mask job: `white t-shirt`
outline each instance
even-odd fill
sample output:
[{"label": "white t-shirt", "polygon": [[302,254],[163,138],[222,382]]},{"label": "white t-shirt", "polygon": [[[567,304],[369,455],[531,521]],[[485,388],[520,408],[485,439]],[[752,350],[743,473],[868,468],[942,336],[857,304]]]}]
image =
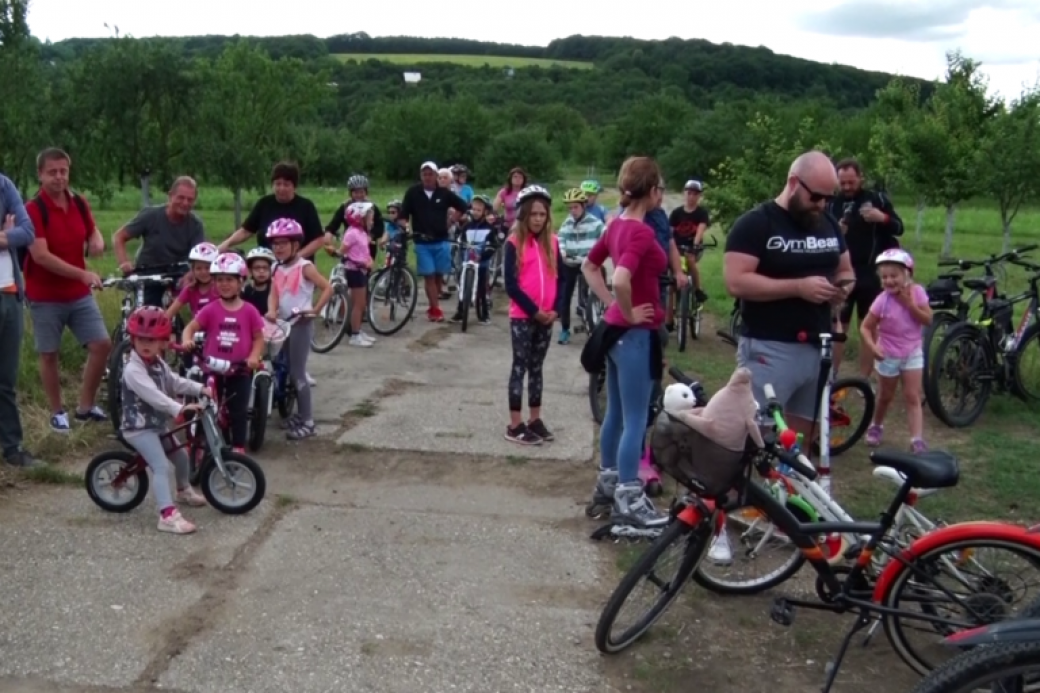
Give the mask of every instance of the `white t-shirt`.
[{"label": "white t-shirt", "polygon": [[15,284],[14,275],[14,258],[12,253],[8,250],[0,250],[0,290],[13,286]]}]

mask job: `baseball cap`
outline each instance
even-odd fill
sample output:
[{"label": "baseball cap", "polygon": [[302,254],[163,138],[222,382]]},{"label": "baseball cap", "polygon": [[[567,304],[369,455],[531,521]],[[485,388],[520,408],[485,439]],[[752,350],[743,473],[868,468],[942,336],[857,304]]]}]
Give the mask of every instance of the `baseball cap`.
[{"label": "baseball cap", "polygon": [[692,179],[687,181],[683,189],[687,191],[694,190],[698,192],[703,192],[703,186],[701,182],[694,179]]},{"label": "baseball cap", "polygon": [[422,164],[420,168],[420,172],[426,169],[430,169],[437,173],[439,167],[435,162],[427,161]]}]

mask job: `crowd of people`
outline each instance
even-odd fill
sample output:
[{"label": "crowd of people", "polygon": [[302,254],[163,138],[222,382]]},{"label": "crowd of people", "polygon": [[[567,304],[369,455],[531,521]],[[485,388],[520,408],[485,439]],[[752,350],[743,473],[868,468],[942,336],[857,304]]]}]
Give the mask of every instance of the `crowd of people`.
[{"label": "crowd of people", "polygon": [[[569,214],[557,227],[551,218],[552,194],[515,167],[494,196],[475,194],[465,165],[444,169],[429,161],[419,167],[419,181],[382,209],[369,199],[369,181],[361,174],[348,179],[349,197],[323,228],[315,203],[298,193],[300,171],[293,163],[277,163],[271,173],[272,192],[257,201],[240,228],[217,246],[207,242],[202,223],[192,211],[199,190],[191,177],[176,178],[165,205],[146,208],[111,237],[120,270],[190,261],[191,267],[168,308],[162,289],[151,289],[130,322],[135,366],[123,380],[124,427],[154,470],[165,472],[166,457],[153,438],[175,409],[173,395],[193,390],[156,363],[156,344],[174,337],[189,343],[198,329],[208,336],[202,354],[257,366],[267,320],[303,317],[288,341],[290,372],[299,396],[299,409],[288,424],[287,436],[296,441],[315,435],[308,373],[309,322],[330,298],[330,286],[312,262],[324,247],[342,256],[349,288],[362,299],[378,248],[399,233],[408,233],[428,301],[427,320],[443,322],[442,300],[449,299],[453,233],[482,250],[477,319],[487,324],[488,261],[501,245],[512,351],[505,439],[528,446],[554,440],[542,416],[543,364],[559,321],[558,344],[571,339],[571,303],[577,287],[581,306],[592,292],[607,307],[602,324],[585,345],[606,369],[607,411],[601,430],[601,466],[588,514],[651,527],[666,520],[645,495],[638,474],[650,401],[659,391],[675,293],[690,281],[699,301],[707,300],[696,264],[711,218],[701,201],[705,186],[696,179],[684,184],[684,203],[670,212],[664,209],[665,184],[654,160],[638,156],[624,162],[618,178],[619,206],[612,214],[597,201],[603,188],[593,179],[563,193]],[[745,332],[739,338],[737,362],[751,370],[758,400],[764,383],[772,383],[796,430],[808,433],[815,412],[819,359],[812,335],[847,328],[856,309],[863,338],[859,367],[865,375],[876,369],[881,393],[867,443],[880,443],[884,417],[901,381],[910,416],[913,450],[926,450],[920,427],[920,326],[931,320],[926,294],[912,282],[913,260],[898,244],[903,227],[887,196],[863,188],[863,172],[853,159],[835,163],[822,153],[812,151],[795,160],[780,195],[739,217],[727,234],[723,274],[727,292],[740,302]],[[86,199],[69,188],[71,158],[60,149],[47,149],[38,155],[39,192],[25,203],[10,180],[0,176],[0,435],[5,463],[24,468],[37,462],[23,445],[15,394],[26,305],[54,432],[67,432],[73,423],[107,420],[95,399],[112,343],[92,290],[102,283],[84,259],[104,252],[105,242]],[[58,378],[58,350],[66,327],[89,353],[76,407],[66,409]],[[161,530],[183,532],[194,529],[177,511],[169,486],[158,486]],[[246,411],[232,410],[232,447],[244,446]],[[353,317],[352,346],[369,347],[376,341],[362,330],[360,311]],[[178,483],[176,501],[198,503],[174,459]],[[248,387],[248,376],[227,375],[218,384],[230,394]],[[172,335],[172,316],[184,307],[193,315],[182,335]],[[252,238],[256,245],[244,257],[230,250]],[[131,261],[126,244],[139,238],[138,255]],[[528,416],[522,415],[526,385]],[[613,264],[609,285],[604,267]]]}]

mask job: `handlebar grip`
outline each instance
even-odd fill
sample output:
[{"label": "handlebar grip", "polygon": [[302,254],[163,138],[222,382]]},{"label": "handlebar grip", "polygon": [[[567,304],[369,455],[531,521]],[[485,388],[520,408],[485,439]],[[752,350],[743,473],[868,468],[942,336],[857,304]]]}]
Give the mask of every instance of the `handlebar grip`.
[{"label": "handlebar grip", "polygon": [[670,366],[668,370],[669,375],[677,382],[689,386],[695,381],[686,375],[676,366]]},{"label": "handlebar grip", "polygon": [[938,266],[941,267],[960,266],[960,260],[938,260]]},{"label": "handlebar grip", "polygon": [[778,458],[782,463],[787,465],[812,482],[817,479],[819,475],[816,469],[802,462],[800,458],[800,454],[784,451],[779,454]]},{"label": "handlebar grip", "polygon": [[1014,252],[1018,254],[1032,251],[1040,248],[1040,245],[1036,244],[1032,244],[1016,249]]},{"label": "handlebar grip", "polygon": [[771,384],[767,383],[763,386],[763,391],[767,399],[772,400],[776,400],[776,395],[774,387]]}]

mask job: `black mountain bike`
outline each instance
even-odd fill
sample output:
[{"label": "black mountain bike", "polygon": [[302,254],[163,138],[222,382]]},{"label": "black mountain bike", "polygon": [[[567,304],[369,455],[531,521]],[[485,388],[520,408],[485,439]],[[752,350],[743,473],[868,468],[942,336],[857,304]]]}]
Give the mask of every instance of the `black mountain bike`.
[{"label": "black mountain bike", "polygon": [[731,310],[728,323],[728,330],[718,330],[716,333],[722,340],[735,347],[742,331],[742,317],[740,299],[735,299],[733,308]]},{"label": "black mountain bike", "polygon": [[[1025,401],[1040,401],[1040,264],[1021,258],[1014,258],[1007,261],[1030,270],[1028,290],[1011,298],[997,297],[984,299],[981,318],[977,321],[960,323],[951,328],[937,348],[933,368],[926,373],[925,386],[926,395],[936,416],[949,427],[957,428],[969,426],[978,419],[995,387],[999,393],[1009,392]],[[1028,302],[1017,329],[1013,325],[1014,304]],[[947,379],[954,384],[952,399],[943,399],[939,385]],[[1032,363],[1026,361],[1030,356],[1037,360]]]},{"label": "black mountain bike", "polygon": [[416,308],[418,296],[418,284],[415,274],[407,265],[407,247],[406,236],[391,242],[387,246],[385,267],[374,273],[369,281],[368,309],[369,325],[376,334],[387,336],[397,333],[411,318]]},{"label": "black mountain bike", "polygon": [[[688,338],[699,339],[701,331],[703,304],[697,300],[696,291],[692,281],[688,281],[686,285],[679,293],[676,309],[678,314],[676,324],[677,347],[679,352],[684,352]],[[703,243],[693,247],[692,253],[699,261],[705,249],[718,247],[717,241],[713,235],[710,244]],[[682,252],[682,268],[690,280],[686,257],[688,253]]]}]

